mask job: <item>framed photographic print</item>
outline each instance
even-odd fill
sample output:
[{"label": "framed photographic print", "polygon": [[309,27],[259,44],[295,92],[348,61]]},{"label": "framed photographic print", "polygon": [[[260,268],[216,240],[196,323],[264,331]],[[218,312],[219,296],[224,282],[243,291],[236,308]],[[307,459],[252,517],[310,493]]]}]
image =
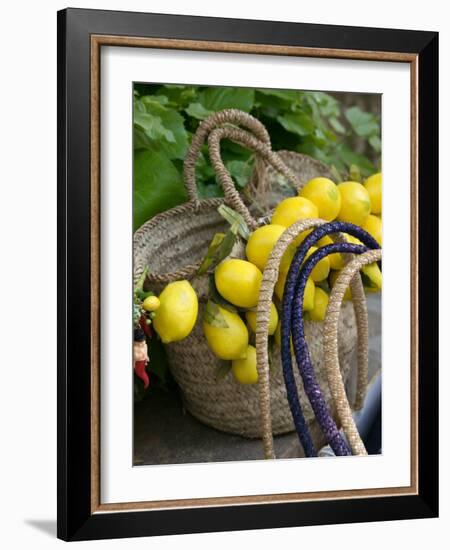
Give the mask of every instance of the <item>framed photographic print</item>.
[{"label": "framed photographic print", "polygon": [[433,517],[438,515],[438,336],[437,245],[438,35],[432,32],[349,27],[74,9],[58,12],[58,303],[58,537],[76,540]]}]

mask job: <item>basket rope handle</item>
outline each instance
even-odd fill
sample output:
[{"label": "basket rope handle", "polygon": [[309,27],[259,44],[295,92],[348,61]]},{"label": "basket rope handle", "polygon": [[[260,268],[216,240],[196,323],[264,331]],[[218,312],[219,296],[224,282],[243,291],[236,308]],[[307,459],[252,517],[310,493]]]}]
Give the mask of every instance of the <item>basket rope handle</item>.
[{"label": "basket rope handle", "polygon": [[[268,346],[268,332],[271,306],[275,285],[278,279],[280,262],[288,247],[303,231],[321,226],[327,221],[319,219],[308,219],[298,221],[285,230],[274,246],[264,269],[263,276],[260,288],[256,319],[256,348],[258,379],[258,388],[264,455],[267,460],[276,458],[274,449],[271,416],[269,363]],[[367,326],[367,310],[364,291],[360,275],[354,275],[351,281],[350,285],[358,328],[362,326]],[[358,339],[358,384],[367,377],[367,348],[359,347],[362,339]],[[333,238],[338,242],[346,242],[345,236],[337,232]],[[362,394],[362,388],[358,389]]]},{"label": "basket rope handle", "polygon": [[[340,432],[329,410],[328,405],[324,397],[311,361],[304,332],[304,323],[302,313],[303,294],[307,279],[318,261],[332,253],[361,254],[368,249],[379,248],[377,241],[369,234],[360,227],[350,223],[334,221],[317,228],[306,237],[299,246],[291,263],[289,271],[284,288],[281,335],[283,372],[292,371],[292,363],[289,347],[289,337],[291,333],[294,346],[296,361],[302,379],[305,392],[312,407],[320,427],[331,447],[338,456],[349,454],[349,449]],[[343,243],[333,243],[319,248],[310,257],[306,258],[309,249],[323,237],[337,232],[346,233],[358,238],[363,244]],[[368,366],[368,335],[362,338],[360,332],[360,322],[358,322],[358,347],[363,360],[363,367]],[[294,396],[290,390],[287,397],[291,405]],[[300,438],[302,438],[301,427],[296,427]],[[341,378],[340,369],[336,374]],[[362,450],[358,448],[358,454],[362,454]]]},{"label": "basket rope handle", "polygon": [[271,149],[270,145],[256,138],[250,133],[235,127],[229,126],[214,129],[208,136],[208,144],[210,159],[220,183],[224,191],[227,204],[239,212],[244,218],[251,229],[255,229],[259,225],[243,202],[234,184],[230,174],[223,162],[220,151],[220,141],[226,138],[243,147],[252,151],[274,168],[278,172],[287,178],[297,190],[301,187],[301,183],[295,174],[286,165],[276,153]]},{"label": "basket rope handle", "polygon": [[[325,368],[332,397],[336,406],[337,413],[354,455],[367,455],[366,450],[354,421],[340,372],[338,352],[338,323],[344,295],[346,289],[362,267],[373,262],[381,260],[382,249],[373,249],[355,257],[344,266],[336,280],[331,292],[324,322],[324,356]],[[368,336],[367,332],[362,335],[358,330],[358,338],[363,345],[367,346]]]},{"label": "basket rope handle", "polygon": [[200,123],[192,139],[191,144],[185,157],[183,167],[183,171],[184,181],[190,202],[196,204],[199,200],[196,183],[196,179],[195,168],[201,152],[202,147],[211,131],[226,124],[230,124],[241,125],[249,130],[262,142],[271,147],[270,137],[264,125],[256,118],[246,112],[235,109],[224,109],[224,110],[216,112]]},{"label": "basket rope handle", "polygon": [[[304,292],[307,280],[314,266],[324,257],[332,253],[342,253],[361,254],[367,250],[366,246],[352,243],[333,243],[320,248],[303,262],[306,253],[309,248],[306,244],[299,247],[297,254],[292,261],[291,266],[284,290],[281,336],[283,368],[284,372],[288,369],[292,370],[292,363],[289,348],[289,337],[291,332],[297,365],[303,382],[304,389],[320,427],[328,443],[337,456],[350,455],[350,450],[339,429],[332,415],[317,378],[308,349],[308,344],[305,337],[302,307]],[[363,344],[368,360],[367,347],[367,340],[358,339],[358,344]],[[340,369],[335,374],[344,386]],[[363,446],[354,454],[367,454]],[[290,391],[287,397],[291,403],[293,395]],[[323,226],[315,230],[316,233],[328,226]],[[300,436],[304,435],[298,432]]]}]

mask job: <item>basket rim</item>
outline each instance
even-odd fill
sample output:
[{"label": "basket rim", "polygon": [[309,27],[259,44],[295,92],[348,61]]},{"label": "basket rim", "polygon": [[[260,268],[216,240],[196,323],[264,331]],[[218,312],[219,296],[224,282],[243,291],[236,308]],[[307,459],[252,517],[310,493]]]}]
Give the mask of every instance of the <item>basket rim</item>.
[{"label": "basket rim", "polygon": [[[141,274],[136,272],[135,251],[144,239],[148,239],[148,233],[161,223],[179,216],[190,212],[194,214],[200,212],[211,210],[216,211],[219,206],[225,202],[225,198],[221,197],[212,197],[214,198],[203,199],[195,202],[189,201],[157,214],[151,218],[135,231],[133,238],[133,268],[134,278]],[[148,273],[147,280],[154,283],[167,283],[181,279],[191,279],[196,273],[200,264],[188,264],[176,270],[162,273]],[[220,217],[220,213],[216,214]]]},{"label": "basket rim", "polygon": [[224,197],[215,197],[211,198],[203,199],[195,203],[190,201],[186,202],[154,215],[142,225],[134,232],[133,239],[135,244],[141,235],[146,233],[150,229],[157,225],[161,222],[173,216],[185,213],[189,211],[197,212],[200,210],[205,210],[213,207],[217,207],[225,201]]}]

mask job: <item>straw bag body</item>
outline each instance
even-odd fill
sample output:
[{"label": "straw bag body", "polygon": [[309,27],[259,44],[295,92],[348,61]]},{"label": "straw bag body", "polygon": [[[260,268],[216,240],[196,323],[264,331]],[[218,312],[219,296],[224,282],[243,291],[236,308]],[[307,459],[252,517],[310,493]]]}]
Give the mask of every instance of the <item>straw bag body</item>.
[{"label": "straw bag body", "polygon": [[[252,150],[256,154],[257,162],[251,185],[256,191],[263,186],[270,186],[270,193],[265,192],[267,214],[283,197],[295,194],[295,189],[286,191],[286,178],[298,189],[312,177],[330,175],[326,166],[305,155],[283,153],[283,159],[271,150],[269,136],[261,123],[249,115],[235,110],[226,110],[212,116],[199,126],[184,164],[184,179],[190,198],[189,202],[154,217],[141,227],[134,235],[134,276],[136,281],[147,266],[150,270],[145,287],[159,293],[170,281],[188,279],[196,291],[199,299],[199,315],[193,331],[184,340],[166,345],[170,371],[180,388],[186,409],[203,423],[222,431],[252,438],[262,437],[258,385],[242,385],[236,381],[231,373],[222,378],[216,377],[222,361],[213,355],[207,344],[202,327],[202,315],[208,296],[208,275],[197,276],[197,270],[215,233],[224,231],[230,226],[216,211],[223,202],[239,212],[252,230],[266,221],[261,219],[255,220],[249,208],[244,205],[220,157],[220,140],[226,138]],[[278,347],[274,346],[270,376],[270,398],[273,435],[290,432],[294,427],[287,399]],[[210,158],[225,194],[224,199],[197,200],[195,179],[195,162],[206,137],[208,141]],[[355,354],[357,338],[355,318],[352,303],[345,303],[339,322],[339,357],[343,381],[347,380]],[[306,321],[305,330],[313,364],[326,399],[331,402],[324,368],[323,345],[323,323]],[[314,415],[303,390],[302,383],[297,371],[296,376],[306,420],[313,425]],[[244,243],[238,241],[229,256],[244,258]],[[285,180],[281,185],[278,180],[280,172]],[[245,126],[250,132],[239,129],[237,125]]]}]

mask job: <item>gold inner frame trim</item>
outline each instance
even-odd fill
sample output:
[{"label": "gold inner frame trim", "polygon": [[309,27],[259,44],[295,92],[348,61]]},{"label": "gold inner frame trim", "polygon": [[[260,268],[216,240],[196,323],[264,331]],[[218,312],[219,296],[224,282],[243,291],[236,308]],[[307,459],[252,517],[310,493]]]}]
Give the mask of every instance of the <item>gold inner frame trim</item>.
[{"label": "gold inner frame trim", "polygon": [[[366,498],[413,495],[418,494],[418,111],[418,55],[409,53],[335,49],[225,42],[133,37],[109,35],[91,35],[91,102],[91,148],[91,166],[90,170],[91,184],[91,514],[141,510],[209,507],[241,505]],[[102,46],[132,47],[272,55],[399,62],[410,64],[411,86],[411,115],[410,119],[411,137],[411,342],[411,425],[410,486],[384,488],[260,495],[112,503],[105,504],[100,501],[100,309],[100,88],[100,51]]]}]

